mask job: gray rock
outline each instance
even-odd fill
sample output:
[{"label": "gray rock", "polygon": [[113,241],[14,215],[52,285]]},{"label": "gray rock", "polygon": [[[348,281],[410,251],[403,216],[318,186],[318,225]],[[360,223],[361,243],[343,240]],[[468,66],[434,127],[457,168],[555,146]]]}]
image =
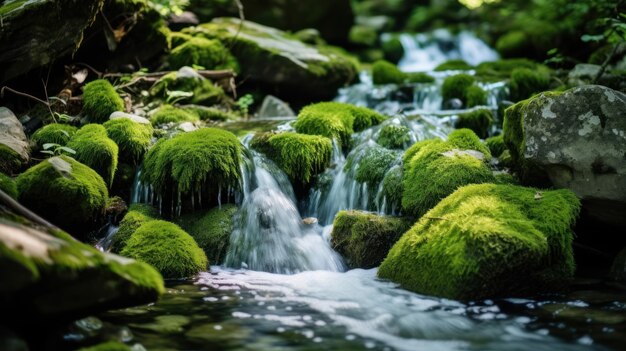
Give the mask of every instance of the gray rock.
[{"label": "gray rock", "polygon": [[0,147],[4,146],[5,148],[0,149],[0,160],[3,162],[0,165],[0,172],[11,173],[15,171],[24,163],[28,162],[29,158],[29,145],[21,123],[13,113],[12,111],[5,107],[0,107]]},{"label": "gray rock", "polygon": [[297,116],[288,104],[278,98],[271,95],[267,95],[264,99],[257,115],[259,118],[280,117],[292,117]]},{"label": "gray rock", "polygon": [[543,93],[528,101],[518,104],[507,110],[504,125],[504,138],[514,160],[520,167],[524,183],[536,183],[538,177],[546,176],[552,184],[558,188],[568,188],[575,192],[583,201],[583,206],[590,215],[602,221],[616,225],[626,226],[626,147],[626,95],[622,93],[603,86],[589,85],[571,89],[563,93]]},{"label": "gray rock", "polygon": [[591,64],[577,64],[574,69],[569,72],[568,77],[568,82],[572,85],[580,85],[589,84],[596,77],[600,70],[602,66]]},{"label": "gray rock", "polygon": [[131,114],[119,111],[116,111],[111,114],[109,118],[111,120],[117,119],[124,118],[130,119],[138,123],[143,124],[150,124],[149,120],[143,117],[133,114]]}]

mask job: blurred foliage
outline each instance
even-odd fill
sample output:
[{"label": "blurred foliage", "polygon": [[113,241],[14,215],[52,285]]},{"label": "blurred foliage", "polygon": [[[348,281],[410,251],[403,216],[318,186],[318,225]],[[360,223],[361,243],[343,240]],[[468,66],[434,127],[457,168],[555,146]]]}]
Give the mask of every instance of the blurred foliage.
[{"label": "blurred foliage", "polygon": [[189,5],[189,0],[149,0],[147,3],[164,17],[170,16],[171,14],[178,15],[184,11],[185,7]]}]

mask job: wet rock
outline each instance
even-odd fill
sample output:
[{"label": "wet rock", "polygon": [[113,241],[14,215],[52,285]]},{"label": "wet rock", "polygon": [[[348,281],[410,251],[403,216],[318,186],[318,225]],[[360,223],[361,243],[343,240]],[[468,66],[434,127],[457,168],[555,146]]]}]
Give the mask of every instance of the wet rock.
[{"label": "wet rock", "polygon": [[119,119],[124,118],[130,119],[135,122],[142,124],[147,124],[147,125],[151,124],[149,120],[146,118],[136,115],[123,112],[119,111],[116,111],[111,114],[109,118],[111,120]]},{"label": "wet rock", "polygon": [[552,184],[558,188],[568,188],[575,192],[583,201],[583,207],[592,218],[614,225],[626,226],[626,163],[623,158],[626,153],[626,120],[623,115],[626,110],[626,95],[606,87],[590,85],[572,89],[562,93],[551,92],[543,93],[531,99],[517,104],[506,111],[504,126],[504,140],[521,174],[523,182],[528,184],[545,185]]},{"label": "wet rock", "polygon": [[276,117],[295,117],[296,115],[289,105],[280,99],[276,97],[271,95],[267,95],[264,99],[257,115],[259,118]]},{"label": "wet rock", "polygon": [[21,124],[12,111],[5,107],[0,107],[0,172],[11,174],[16,171],[25,163],[29,160],[29,144]]},{"label": "wet rock", "polygon": [[16,77],[33,69],[48,64],[58,58],[75,52],[83,38],[83,31],[91,25],[105,0],[86,0],[78,3],[72,0],[33,0],[29,1],[21,0],[4,2],[0,9],[0,15],[2,19],[2,29],[0,33],[0,47],[4,48],[0,51],[0,64],[3,68],[0,72],[0,82]]},{"label": "wet rock", "polygon": [[609,277],[613,280],[624,282],[626,282],[626,247],[620,251],[620,252],[615,259],[611,268]]},{"label": "wet rock", "polygon": [[569,84],[574,85],[582,85],[590,83],[597,75],[601,69],[601,65],[587,64],[577,64],[568,74],[568,80]]},{"label": "wet rock", "polygon": [[197,16],[193,12],[185,11],[180,14],[175,14],[171,16],[168,20],[169,27],[173,30],[179,30],[189,26],[196,25],[200,23]]},{"label": "wet rock", "polygon": [[314,225],[318,223],[318,219],[314,217],[308,217],[303,219],[303,224],[309,226],[310,226]]}]

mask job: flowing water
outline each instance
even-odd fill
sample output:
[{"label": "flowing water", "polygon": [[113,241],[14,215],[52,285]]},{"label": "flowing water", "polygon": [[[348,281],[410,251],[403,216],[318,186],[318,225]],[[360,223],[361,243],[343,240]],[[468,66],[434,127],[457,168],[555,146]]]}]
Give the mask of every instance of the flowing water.
[{"label": "flowing water", "polygon": [[[436,83],[401,86],[374,86],[364,72],[360,83],[342,90],[336,100],[372,108],[392,116],[382,124],[354,135],[352,151],[345,155],[335,142],[331,166],[322,174],[308,195],[299,202],[286,175],[262,155],[248,148],[242,169],[243,179],[241,199],[228,254],[223,266],[215,266],[192,281],[170,282],[166,295],[157,304],[107,313],[97,323],[90,320],[77,322],[67,340],[83,340],[104,334],[154,350],[534,350],[592,350],[619,349],[626,345],[626,294],[605,286],[598,292],[598,281],[582,282],[568,295],[546,296],[536,299],[505,299],[465,303],[414,294],[376,277],[376,270],[345,270],[340,256],[330,248],[329,237],[334,216],[342,209],[360,209],[386,214],[398,214],[398,206],[385,190],[385,179],[400,175],[402,150],[386,150],[376,143],[381,129],[388,125],[403,126],[409,131],[404,147],[426,138],[446,138],[461,110],[443,110],[440,90],[443,79],[454,72],[433,72]],[[429,70],[446,59],[461,58],[473,64],[498,57],[484,43],[467,33],[456,35],[438,32],[427,36],[402,36],[407,52],[400,65],[404,70]],[[386,169],[377,182],[367,184],[358,180],[359,162],[373,153],[386,159]],[[482,85],[489,93],[488,107],[495,112],[507,93],[504,82]],[[292,130],[291,122],[284,120],[277,130]],[[302,217],[314,217],[318,219],[305,221]],[[242,140],[248,146],[249,136]]]}]

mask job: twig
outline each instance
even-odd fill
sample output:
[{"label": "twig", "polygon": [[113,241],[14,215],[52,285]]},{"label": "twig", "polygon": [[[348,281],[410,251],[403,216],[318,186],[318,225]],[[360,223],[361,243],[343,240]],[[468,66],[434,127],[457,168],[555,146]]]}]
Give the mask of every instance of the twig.
[{"label": "twig", "polygon": [[105,74],[97,70],[91,66],[85,63],[76,63],[75,65],[83,66],[84,67],[90,70],[94,73],[100,78]]},{"label": "twig", "polygon": [[40,99],[32,95],[15,90],[7,86],[3,86],[0,90],[0,97],[4,97],[4,94],[5,90],[9,91],[17,95],[23,96],[31,99],[50,107],[50,106],[49,102]]},{"label": "twig", "polygon": [[52,229],[57,229],[59,228],[39,216],[27,208],[23,206],[16,201],[2,190],[0,190],[0,202],[1,202],[17,214],[22,216],[34,223]]},{"label": "twig", "polygon": [[[120,89],[129,87],[138,83],[143,82],[150,83],[154,83],[164,76],[175,71],[164,71],[162,72],[157,72],[149,73],[139,76],[135,77],[127,83],[118,86]],[[215,80],[219,80],[228,78],[232,80],[236,75],[234,71],[230,70],[202,70],[196,72],[205,78]],[[102,78],[109,78],[125,76],[122,74],[107,74]]]},{"label": "twig", "polygon": [[46,105],[54,122],[57,123],[56,119],[52,110],[50,102],[49,97],[47,90],[47,79],[45,82],[42,77],[42,83],[47,104]]},{"label": "twig", "polygon": [[597,83],[604,74],[607,68],[611,61],[617,53],[622,43],[623,42],[618,42],[614,47],[612,51],[605,60],[593,81],[593,84],[597,84]]}]

